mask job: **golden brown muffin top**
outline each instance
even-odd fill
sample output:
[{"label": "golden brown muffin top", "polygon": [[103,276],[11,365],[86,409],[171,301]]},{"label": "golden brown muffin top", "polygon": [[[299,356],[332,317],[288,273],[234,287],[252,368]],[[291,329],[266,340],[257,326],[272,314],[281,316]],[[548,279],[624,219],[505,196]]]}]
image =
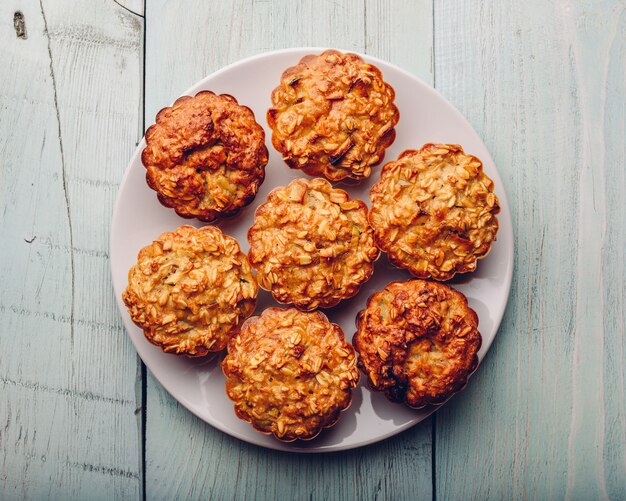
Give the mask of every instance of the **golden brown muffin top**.
[{"label": "golden brown muffin top", "polygon": [[133,321],[143,329],[148,340],[165,351],[192,356],[201,356],[224,349],[231,336],[237,332],[240,324],[254,312],[258,290],[258,286],[247,258],[241,251],[236,239],[223,234],[217,227],[207,226],[197,229],[190,226],[182,226],[172,232],[163,233],[152,243],[139,251],[137,263],[129,269],[129,284],[122,296]]},{"label": "golden brown muffin top", "polygon": [[359,355],[359,366],[368,377],[368,384],[375,390],[383,391],[390,400],[404,403],[416,408],[442,402],[464,387],[470,374],[474,371],[478,363],[477,353],[482,343],[482,338],[477,328],[478,318],[475,312],[468,306],[466,296],[444,284],[422,280],[412,280],[407,282],[395,282],[369,297],[366,309],[359,313],[353,344]]},{"label": "golden brown muffin top", "polygon": [[157,192],[160,202],[167,207],[173,207],[181,217],[194,217],[207,222],[234,214],[242,207],[251,202],[264,179],[268,156],[263,128],[255,121],[253,112],[247,107],[239,105],[234,97],[227,95],[217,95],[209,91],[201,91],[194,97],[184,96],[175,101],[172,107],[165,108],[157,114],[156,123],[149,127],[146,133],[146,147],[142,153],[142,161],[147,170],[146,177],[148,185]]},{"label": "golden brown muffin top", "polygon": [[234,403],[237,416],[250,423],[258,430],[265,433],[272,433],[279,439],[285,441],[314,438],[322,429],[333,425],[337,420],[341,411],[347,408],[351,401],[351,390],[357,385],[359,377],[354,350],[344,339],[344,335],[338,325],[330,323],[325,315],[320,312],[306,313],[294,309],[268,308],[260,316],[251,318],[244,323],[239,334],[228,343],[228,354],[221,365],[227,378],[226,389],[228,396]]},{"label": "golden brown muffin top", "polygon": [[354,296],[362,284],[373,275],[373,263],[380,253],[374,244],[373,233],[367,221],[367,207],[361,200],[350,200],[345,190],[333,189],[329,182],[320,178],[310,180],[296,179],[287,186],[275,189],[268,196],[268,201],[257,208],[253,226],[249,229],[248,238],[250,245],[249,258],[252,265],[257,271],[260,287],[270,291],[279,303],[291,303],[303,310],[335,306],[340,300]]},{"label": "golden brown muffin top", "polygon": [[272,105],[267,114],[268,123],[273,130],[272,143],[290,167],[302,170],[312,176],[323,175],[334,182],[347,177],[358,179],[369,177],[372,167],[382,163],[386,150],[395,140],[395,126],[399,119],[398,109],[393,103],[395,96],[393,88],[385,82],[379,69],[365,62],[356,54],[328,50],[318,55],[309,55],[283,73],[280,84],[272,93]]},{"label": "golden brown muffin top", "polygon": [[477,260],[487,255],[498,231],[498,221],[496,217],[500,210],[497,198],[493,191],[493,181],[483,173],[481,161],[474,156],[465,154],[461,146],[448,144],[426,144],[419,151],[409,150],[401,154],[398,160],[386,164],[383,168],[380,180],[371,188],[370,197],[372,204],[369,220],[374,229],[376,242],[380,249],[387,253],[391,262],[400,267],[408,269],[412,274],[420,278],[433,278],[437,280],[448,280],[456,274],[475,270]]}]

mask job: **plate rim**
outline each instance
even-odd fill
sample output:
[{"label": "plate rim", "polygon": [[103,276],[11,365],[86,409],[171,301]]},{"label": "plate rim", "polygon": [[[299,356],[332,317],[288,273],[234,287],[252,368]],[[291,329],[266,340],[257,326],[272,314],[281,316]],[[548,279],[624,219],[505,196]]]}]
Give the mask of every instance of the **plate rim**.
[{"label": "plate rim", "polygon": [[[489,176],[495,177],[499,187],[498,194],[501,210],[498,218],[506,217],[508,225],[500,224],[499,236],[506,232],[505,238],[511,242],[505,253],[504,287],[507,291],[503,309],[497,318],[493,319],[493,336],[482,344],[483,355],[479,360],[478,370],[499,332],[502,320],[509,305],[515,256],[515,243],[512,219],[505,186],[501,178],[499,170],[482,138],[461,112],[444,96],[434,87],[419,77],[395,64],[371,55],[352,50],[333,47],[293,47],[261,52],[235,61],[207,75],[195,83],[178,96],[194,95],[211,80],[228,71],[261,59],[290,54],[295,54],[318,53],[328,50],[337,50],[344,53],[352,53],[375,65],[387,66],[400,73],[403,77],[413,81],[445,103],[458,120],[471,130],[482,144],[489,158],[482,158],[483,166],[488,160],[495,172]],[[133,166],[137,162],[146,143],[144,134],[137,144],[120,181],[111,217],[109,240],[109,269],[119,315],[126,334],[130,339],[137,354],[151,374],[172,397],[200,420],[226,434],[251,445],[283,452],[315,454],[350,450],[359,448],[379,442],[401,433],[419,424],[452,399],[457,393],[441,404],[428,409],[419,421],[410,421],[384,434],[353,444],[324,446],[320,447],[298,445],[298,442],[284,443],[278,440],[267,443],[252,441],[250,437],[228,428],[220,421],[209,421],[193,409],[193,405],[170,388],[170,382],[157,376],[143,359],[138,344],[127,328],[122,317],[124,305],[121,301],[121,290],[117,289],[114,278],[114,229],[123,190]],[[475,377],[475,370],[468,380]]]}]

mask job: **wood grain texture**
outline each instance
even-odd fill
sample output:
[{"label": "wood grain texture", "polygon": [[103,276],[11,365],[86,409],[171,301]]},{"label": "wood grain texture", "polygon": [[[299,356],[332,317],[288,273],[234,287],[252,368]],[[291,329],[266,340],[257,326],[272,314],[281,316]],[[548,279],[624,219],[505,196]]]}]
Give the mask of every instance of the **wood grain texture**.
[{"label": "wood grain texture", "polygon": [[447,2],[435,3],[435,71],[437,88],[455,104],[481,134],[499,168],[509,196],[516,235],[515,275],[509,307],[493,347],[469,388],[437,414],[436,495],[445,499],[529,498],[536,499],[623,499],[626,494],[625,432],[624,317],[624,213],[624,74],[626,19],[623,2],[581,2]]},{"label": "wood grain texture", "polygon": [[[113,2],[27,2],[12,0],[0,2],[0,156],[0,208],[1,260],[0,315],[3,323],[0,338],[0,499],[138,497],[141,485],[139,433],[136,412],[137,359],[117,314],[109,278],[108,253],[108,227],[119,180],[137,139],[142,24]],[[19,10],[22,28],[14,31],[13,20]]]},{"label": "wood grain texture", "polygon": [[[186,411],[150,375],[147,385],[146,464],[146,493],[148,498],[277,499],[432,499],[431,422],[427,420],[402,435],[364,449],[341,453],[307,456],[265,450],[236,440],[212,428]],[[269,50],[298,46],[328,46],[370,53],[396,63],[432,83],[432,7],[430,2],[348,2],[222,2],[186,2],[184,9],[172,3],[151,1],[146,7],[146,126],[151,123],[156,112],[169,104],[194,82],[235,60]]]},{"label": "wood grain texture", "polygon": [[327,499],[345,500],[360,499],[432,499],[431,462],[431,424],[429,419],[400,435],[374,445],[348,452],[308,455],[273,451],[242,442],[216,430],[191,414],[177,402],[150,375],[148,382],[146,464],[146,493],[148,499],[283,499],[294,500]]}]

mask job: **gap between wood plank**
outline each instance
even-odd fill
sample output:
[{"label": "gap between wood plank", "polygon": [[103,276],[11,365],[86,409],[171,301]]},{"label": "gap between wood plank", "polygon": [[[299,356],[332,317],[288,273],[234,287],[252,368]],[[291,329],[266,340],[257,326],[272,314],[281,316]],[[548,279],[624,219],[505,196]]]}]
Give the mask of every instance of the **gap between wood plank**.
[{"label": "gap between wood plank", "polygon": [[147,395],[147,370],[146,366],[140,358],[139,358],[141,365],[141,422],[141,472],[142,470],[141,478],[142,500],[146,501],[146,429],[147,415],[146,411]]},{"label": "gap between wood plank", "polygon": [[432,497],[433,501],[436,501],[436,411],[432,416],[431,431],[432,429],[431,442],[431,462],[432,468],[431,472],[432,478]]},{"label": "gap between wood plank", "polygon": [[432,0],[432,35],[431,58],[431,70],[433,81],[433,86],[436,90],[436,82],[435,61],[435,45],[436,41],[435,32],[436,27],[435,18],[435,0]]},{"label": "gap between wood plank", "polygon": [[[147,411],[147,368],[140,356],[139,358],[141,365],[141,460],[141,492],[142,500],[146,501],[146,465]],[[142,68],[142,75],[141,79],[142,85],[141,94],[141,106],[140,110],[141,136],[143,137],[145,130],[146,90],[146,68],[147,12],[147,0],[144,0],[143,5],[143,22],[143,29]]]},{"label": "gap between wood plank", "polygon": [[364,0],[364,23],[363,27],[364,33],[364,43],[363,47],[364,49],[364,53],[367,54],[368,48],[367,27],[367,0]]}]

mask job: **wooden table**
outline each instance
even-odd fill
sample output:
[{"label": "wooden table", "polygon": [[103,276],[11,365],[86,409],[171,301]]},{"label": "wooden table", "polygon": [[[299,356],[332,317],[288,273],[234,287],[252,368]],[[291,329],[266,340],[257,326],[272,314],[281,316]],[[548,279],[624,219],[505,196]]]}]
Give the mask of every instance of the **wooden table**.
[{"label": "wooden table", "polygon": [[[626,499],[626,411],[625,284],[626,238],[625,109],[626,11],[622,1],[352,1],[181,1],[3,0],[0,4],[0,268],[3,284],[0,290],[0,498],[109,499],[113,498],[314,499]],[[352,452],[300,456],[266,450],[233,439],[194,417],[165,392],[142,365],[123,328],[111,286],[108,257],[109,226],[118,186],[133,149],[157,111],[205,75],[241,58],[269,50],[294,46],[330,46],[367,53],[397,64],[435,86],[469,119],[488,147],[500,171],[510,201],[516,237],[515,271],[510,302],[496,341],[467,389],[425,422],[394,438]]]}]

